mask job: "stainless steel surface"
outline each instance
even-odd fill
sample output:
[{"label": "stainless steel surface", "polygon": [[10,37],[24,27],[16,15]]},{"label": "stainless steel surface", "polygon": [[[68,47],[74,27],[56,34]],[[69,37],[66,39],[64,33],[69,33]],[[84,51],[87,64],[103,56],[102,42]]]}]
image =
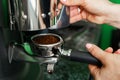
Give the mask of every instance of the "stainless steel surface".
[{"label": "stainless steel surface", "polygon": [[47,70],[50,74],[51,73],[54,71],[54,65],[56,64],[48,64],[47,66]]},{"label": "stainless steel surface", "polygon": [[69,9],[67,7],[63,6],[62,5],[62,9],[58,9],[59,0],[8,0],[9,4],[9,11],[10,23],[11,27],[9,27],[13,30],[27,31],[31,31],[47,29],[56,29],[64,27],[67,27],[69,24]]},{"label": "stainless steel surface", "polygon": [[[54,56],[55,54],[57,54],[56,52],[53,51],[53,48],[55,50],[61,49],[61,47],[63,43],[63,39],[58,35],[57,34],[53,34],[53,33],[44,33],[44,34],[37,34],[31,37],[31,40],[33,44],[31,47],[33,46],[33,47],[36,47],[32,49],[34,51],[36,52],[35,49],[39,50],[38,54],[40,53],[41,56],[43,57],[51,57],[51,56]],[[45,39],[42,39],[42,40],[44,40],[45,42],[47,41],[48,42],[48,39],[46,39],[46,38],[49,38],[49,42],[51,41],[53,41],[53,37],[54,37],[60,40],[56,42],[51,44],[50,43],[47,44],[36,43],[34,39],[39,38],[39,42],[41,39],[40,39],[41,36],[42,38],[45,37]],[[52,36],[52,38],[49,38],[50,36]],[[47,40],[45,41],[45,40]],[[49,36],[49,37],[48,36]],[[37,40],[38,41],[38,40]]]},{"label": "stainless steel surface", "polygon": [[[32,36],[31,39],[31,40],[34,44],[35,45],[39,47],[45,47],[43,46],[47,47],[51,47],[60,45],[64,42],[63,41],[62,37],[56,34],[52,33],[45,33],[41,34],[37,34]],[[43,35],[44,37],[47,36],[53,36],[59,39],[60,40],[56,43],[50,44],[39,44],[35,43],[33,39],[37,38],[38,37],[42,37]]]}]

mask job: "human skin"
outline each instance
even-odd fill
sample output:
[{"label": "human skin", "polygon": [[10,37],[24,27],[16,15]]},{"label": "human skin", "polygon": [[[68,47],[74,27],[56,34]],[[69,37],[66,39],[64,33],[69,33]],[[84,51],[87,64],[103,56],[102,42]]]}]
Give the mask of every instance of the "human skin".
[{"label": "human skin", "polygon": [[99,66],[89,64],[89,69],[94,78],[94,80],[120,80],[120,63],[119,65],[120,59],[120,50],[118,49],[117,51],[113,52],[113,49],[109,47],[110,48],[108,48],[104,51],[97,46],[93,44],[88,43],[87,45],[86,43],[86,47],[91,54],[99,60],[101,61],[102,65],[102,67],[97,67]]},{"label": "human skin", "polygon": [[115,4],[111,2],[108,0],[91,0],[93,1],[89,0],[60,0],[63,5],[70,6],[70,23],[73,23],[84,19],[94,23],[101,24],[105,24],[103,23],[109,24],[118,28],[120,28],[120,17],[118,17],[120,14],[120,6],[119,4]]}]

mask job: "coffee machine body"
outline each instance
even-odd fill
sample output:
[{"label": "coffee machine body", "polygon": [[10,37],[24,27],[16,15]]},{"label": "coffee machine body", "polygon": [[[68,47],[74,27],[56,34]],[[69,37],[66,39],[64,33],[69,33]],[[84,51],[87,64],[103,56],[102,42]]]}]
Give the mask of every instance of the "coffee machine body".
[{"label": "coffee machine body", "polygon": [[[48,63],[47,68],[48,71],[52,71],[55,63],[57,62],[57,57],[54,56],[54,58],[52,57],[48,59],[49,58],[42,58],[38,56],[37,58],[33,56],[34,54],[31,55],[25,48],[27,46],[27,49],[29,49],[31,42],[31,37],[37,34],[46,33],[50,32],[48,31],[50,30],[62,28],[67,27],[69,24],[69,13],[68,9],[64,6],[59,10],[57,7],[59,3],[59,0],[1,0],[2,2],[6,1],[5,5],[3,6],[6,6],[6,10],[4,13],[3,7],[0,7],[3,9],[1,9],[3,13],[1,16],[2,16],[5,14],[7,15],[7,21],[9,22],[1,25],[1,23],[5,23],[1,20],[3,20],[5,16],[0,20],[0,46],[1,44],[0,51],[2,56],[0,58],[0,65],[5,66],[3,65],[7,65],[3,68],[4,67],[0,67],[0,79],[5,80],[7,80],[7,78],[10,80],[15,80],[19,78],[19,80],[21,76],[25,76],[21,73],[24,73],[24,69],[26,68],[26,64],[28,63],[23,63],[27,61],[27,62]],[[15,61],[23,61],[21,62],[17,62]],[[56,13],[60,13],[58,14],[56,16]],[[26,42],[27,43],[29,44],[26,45]],[[36,64],[33,65],[36,66]]]},{"label": "coffee machine body", "polygon": [[65,27],[69,25],[69,8],[68,8],[64,6],[63,6],[60,8],[58,8],[59,2],[59,0],[8,0],[9,2],[9,6],[10,22],[10,26],[11,24],[10,28],[13,30],[26,31],[32,31],[48,29],[56,29]]},{"label": "coffee machine body", "polygon": [[[8,63],[12,63],[13,60],[18,61],[28,62],[43,63],[47,63],[47,70],[49,71],[53,71],[54,64],[57,62],[58,58],[52,51],[53,50],[51,47],[49,51],[46,51],[49,53],[50,51],[50,55],[49,57],[45,57],[38,55],[36,56],[34,51],[37,51],[31,49],[33,45],[32,42],[31,38],[35,35],[41,34],[44,33],[48,34],[50,29],[51,30],[53,30],[63,28],[68,26],[69,24],[69,8],[63,5],[62,6],[60,9],[58,8],[59,2],[59,0],[8,0],[8,4],[7,2],[8,8],[8,26],[2,28],[2,33],[5,45],[6,51],[7,56],[6,57],[8,61]],[[57,47],[57,50],[59,48],[58,44],[57,46],[55,44],[55,52]],[[53,58],[51,55],[55,56]],[[50,33],[52,35],[57,36],[55,35]],[[53,47],[54,49],[54,46]]]}]

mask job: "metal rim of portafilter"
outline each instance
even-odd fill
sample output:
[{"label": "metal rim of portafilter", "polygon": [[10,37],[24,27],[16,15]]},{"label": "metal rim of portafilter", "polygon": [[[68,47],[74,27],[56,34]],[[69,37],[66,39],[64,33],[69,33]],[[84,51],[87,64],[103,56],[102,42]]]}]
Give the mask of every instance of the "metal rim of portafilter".
[{"label": "metal rim of portafilter", "polygon": [[[37,46],[44,46],[42,47],[46,46],[49,47],[58,45],[62,43],[63,41],[62,37],[59,36],[59,35],[51,33],[46,33],[42,34],[37,34],[31,37],[32,42]],[[37,40],[41,40],[39,42],[35,41]],[[45,40],[47,41],[42,41]],[[51,42],[51,40],[52,40],[52,41]]]}]

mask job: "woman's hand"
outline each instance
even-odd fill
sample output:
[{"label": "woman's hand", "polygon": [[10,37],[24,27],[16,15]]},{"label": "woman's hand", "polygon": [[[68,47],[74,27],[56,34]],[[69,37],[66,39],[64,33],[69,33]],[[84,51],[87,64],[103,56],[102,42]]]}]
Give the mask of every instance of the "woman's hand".
[{"label": "woman's hand", "polygon": [[120,23],[120,17],[118,17],[120,13],[120,5],[114,4],[108,0],[91,0],[93,1],[89,0],[60,0],[62,4],[63,4],[70,7],[70,23],[73,23],[80,20],[87,20],[94,23],[101,24],[106,23],[120,28],[120,24],[118,24],[118,22]]},{"label": "woman's hand", "polygon": [[109,48],[104,51],[100,49],[100,48],[93,44],[87,44],[86,47],[91,54],[99,60],[100,60],[103,65],[101,66],[103,67],[97,67],[99,66],[89,64],[89,67],[90,71],[94,78],[94,80],[120,80],[120,49],[119,49],[113,53],[112,54],[113,50],[112,48]]}]

